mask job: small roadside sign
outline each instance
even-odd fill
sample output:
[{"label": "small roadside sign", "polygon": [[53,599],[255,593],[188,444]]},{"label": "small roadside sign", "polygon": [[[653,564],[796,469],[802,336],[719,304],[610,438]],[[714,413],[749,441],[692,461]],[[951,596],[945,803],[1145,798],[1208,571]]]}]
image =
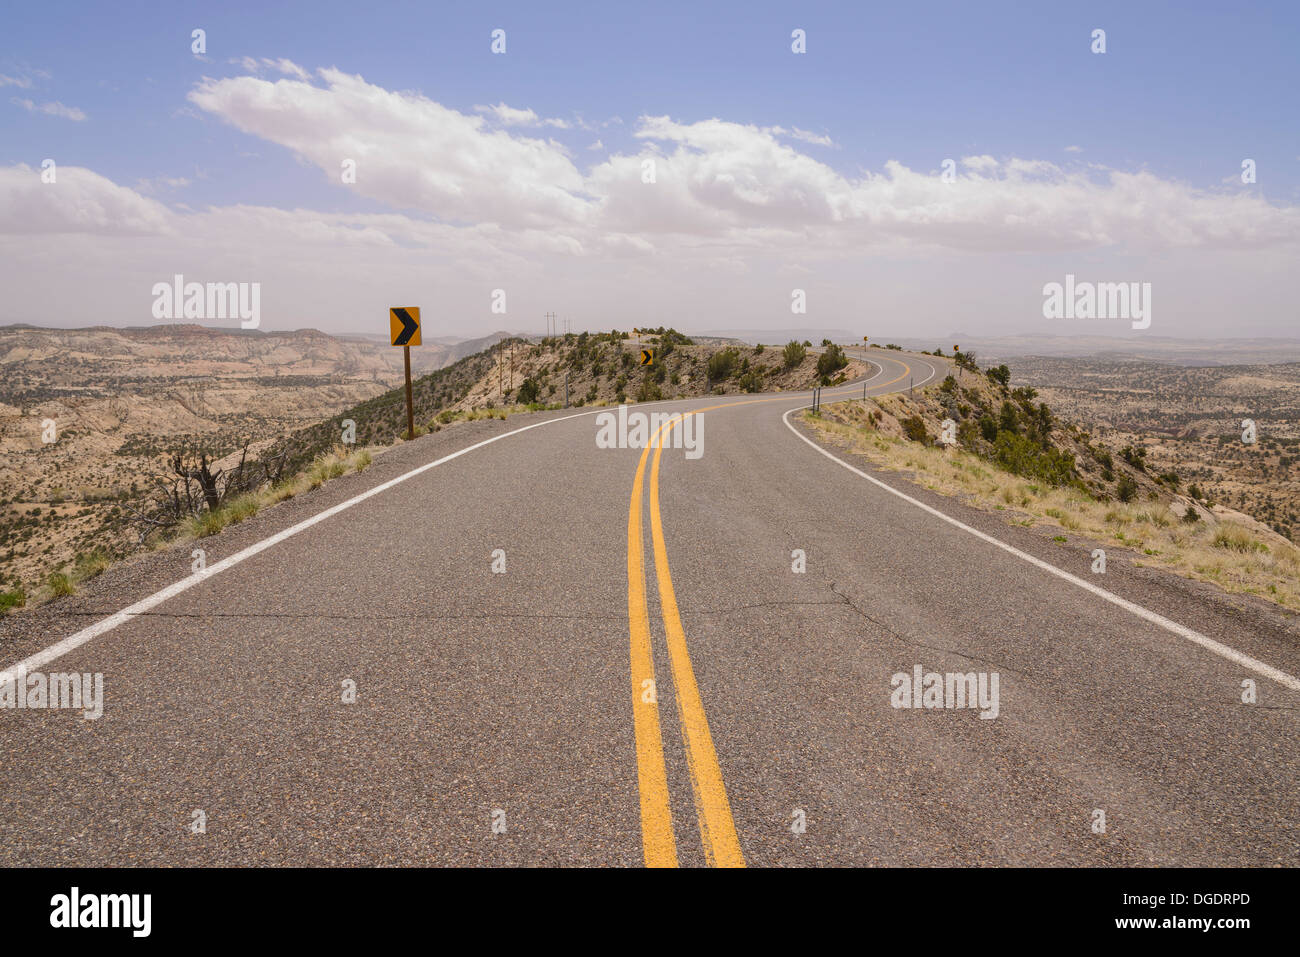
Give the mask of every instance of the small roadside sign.
[{"label": "small roadside sign", "polygon": [[413,402],[411,377],[410,346],[421,346],[420,311],[419,307],[389,307],[391,345],[404,347],[405,389],[408,425],[407,440],[414,440]]},{"label": "small roadside sign", "polygon": [[390,317],[390,327],[391,345],[396,346],[421,346],[420,313],[419,307],[393,307],[389,309]]}]

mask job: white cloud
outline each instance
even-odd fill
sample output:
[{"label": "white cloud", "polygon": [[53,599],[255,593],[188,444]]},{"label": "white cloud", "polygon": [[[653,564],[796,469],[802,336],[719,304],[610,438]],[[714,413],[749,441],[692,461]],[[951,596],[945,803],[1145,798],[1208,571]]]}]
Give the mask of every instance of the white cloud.
[{"label": "white cloud", "polygon": [[135,189],[141,193],[153,194],[164,190],[175,189],[190,185],[191,180],[184,177],[169,177],[162,176],[151,178],[142,178],[136,181]]},{"label": "white cloud", "polygon": [[54,183],[42,182],[42,171],[21,164],[11,167],[0,167],[0,234],[79,233],[122,235],[165,234],[172,230],[174,217],[164,206],[87,169],[69,166],[58,166]]},{"label": "white cloud", "polygon": [[551,118],[541,118],[534,110],[512,108],[503,103],[499,103],[494,106],[474,105],[474,111],[493,116],[499,123],[505,126],[537,127],[546,126],[561,129],[571,129],[571,124],[563,119]]},{"label": "white cloud", "polygon": [[[1074,269],[1075,251],[1088,250],[1089,262],[1138,263],[1138,269],[1172,277],[1160,294],[1170,317],[1179,295],[1212,323],[1240,302],[1261,303],[1287,315],[1284,270],[1300,240],[1300,206],[1266,202],[1258,191],[1200,188],[1143,171],[1127,172],[1087,163],[989,155],[963,156],[955,183],[891,159],[880,169],[843,171],[804,153],[798,144],[830,138],[713,118],[688,123],[668,116],[643,116],[633,127],[633,153],[608,152],[600,139],[591,145],[593,165],[579,169],[561,144],[524,132],[545,123],[534,111],[498,104],[465,114],[417,93],[390,91],[338,70],[321,70],[314,81],[284,61],[258,60],[251,66],[284,74],[202,80],[189,95],[194,108],[315,165],[338,190],[354,190],[391,210],[363,215],[237,205],[203,209],[164,205],[146,195],[186,184],[183,178],[143,179],[131,191],[89,170],[59,167],[57,184],[41,184],[39,169],[0,167],[0,285],[24,291],[14,302],[43,303],[55,286],[63,297],[91,282],[59,280],[74,260],[113,290],[114,314],[147,322],[138,290],[178,272],[267,281],[268,295],[294,307],[274,327],[316,324],[319,315],[350,328],[394,297],[414,301],[426,289],[452,314],[476,316],[484,312],[481,288],[511,287],[511,310],[562,308],[566,288],[582,308],[637,318],[745,313],[788,307],[788,276],[795,272],[817,288],[818,309],[858,310],[864,297],[897,313],[930,316],[946,331],[953,311],[970,309],[959,275],[994,313],[1009,296],[1026,295],[1014,308],[1039,321],[1042,283]],[[1230,262],[1208,287],[1195,279],[1213,261]],[[341,163],[357,160],[357,184],[341,184]],[[643,162],[653,159],[655,183],[642,182]],[[1041,276],[1045,256],[1062,265]]]},{"label": "white cloud", "polygon": [[57,101],[38,104],[29,99],[11,98],[11,102],[24,108],[29,112],[38,112],[44,114],[68,119],[79,122],[87,118],[86,114],[78,108],[67,106]]},{"label": "white cloud", "polygon": [[264,57],[259,59],[248,56],[231,57],[227,62],[240,66],[248,72],[256,74],[268,69],[303,80],[309,80],[310,73],[294,62],[284,58],[277,59]]},{"label": "white cloud", "polygon": [[[389,91],[333,69],[320,71],[324,86],[286,78],[273,82],[253,77],[202,81],[189,96],[195,105],[254,135],[287,147],[337,182],[342,159],[357,160],[356,190],[397,210],[415,210],[447,222],[555,230],[585,252],[615,246],[633,249],[725,242],[740,248],[778,249],[794,244],[834,251],[850,244],[1034,251],[1119,246],[1146,248],[1294,243],[1300,238],[1300,213],[1295,206],[1272,206],[1256,196],[1226,195],[1160,179],[1151,173],[1125,173],[1097,167],[1068,171],[1048,161],[975,155],[961,158],[964,174],[951,184],[891,160],[881,172],[849,176],[781,141],[787,131],[714,119],[685,123],[663,116],[642,116],[633,134],[644,144],[636,155],[613,154],[581,174],[561,144],[489,126],[482,116],[466,115],[415,93]],[[542,123],[536,112],[500,104],[475,108],[511,128]],[[642,182],[643,160],[656,161],[655,184]]]},{"label": "white cloud", "polygon": [[493,106],[475,105],[475,112],[492,114],[502,124],[508,126],[536,126],[541,118],[531,109],[517,109],[506,106],[503,102]]},{"label": "white cloud", "polygon": [[1063,148],[1065,152],[1074,153],[1082,153],[1082,147],[1075,145],[1069,145]]},{"label": "white cloud", "polygon": [[412,92],[391,92],[340,70],[320,70],[325,87],[296,80],[268,81],[253,77],[203,80],[188,96],[192,103],[248,133],[289,148],[338,183],[343,159],[355,159],[358,171],[355,190],[398,209],[419,209],[460,223],[490,221],[517,228],[576,222],[586,217],[592,204],[583,194],[583,178],[557,143],[487,129],[483,117],[465,115]]},{"label": "white cloud", "polygon": [[794,127],[790,133],[793,138],[816,145],[826,146],[830,147],[836,145],[829,135],[819,135]]},{"label": "white cloud", "polygon": [[32,86],[30,79],[23,77],[11,77],[4,75],[0,75],[0,87],[9,86],[15,86],[20,88],[27,89]]}]

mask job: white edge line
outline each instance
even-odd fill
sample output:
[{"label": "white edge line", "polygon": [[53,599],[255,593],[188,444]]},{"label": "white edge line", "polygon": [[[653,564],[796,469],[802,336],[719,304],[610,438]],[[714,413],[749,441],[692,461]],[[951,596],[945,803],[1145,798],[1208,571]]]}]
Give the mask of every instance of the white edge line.
[{"label": "white edge line", "polygon": [[1300,693],[1300,679],[1260,661],[1135,603],[1114,594],[966,524],[898,490],[842,460],[801,433],[788,421],[789,414],[810,406],[805,406],[785,412],[781,419],[795,435],[815,450],[855,474],[903,500],[1017,557],[1097,596],[1147,621],[1197,644],[1217,655]]},{"label": "white edge line", "polygon": [[315,515],[217,562],[203,571],[194,573],[105,618],[0,672],[0,684],[9,683],[15,672],[21,675],[31,672],[54,660],[221,572],[367,499],[435,467],[500,440],[532,429],[596,413],[604,409],[595,409],[590,411],[543,421],[500,434],[413,469]]}]

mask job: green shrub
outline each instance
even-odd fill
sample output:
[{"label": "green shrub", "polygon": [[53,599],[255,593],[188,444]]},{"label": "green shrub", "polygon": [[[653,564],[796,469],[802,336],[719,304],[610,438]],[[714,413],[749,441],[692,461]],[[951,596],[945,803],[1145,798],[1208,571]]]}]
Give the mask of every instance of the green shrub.
[{"label": "green shrub", "polygon": [[26,603],[26,593],[20,584],[10,591],[0,592],[0,610],[7,610],[11,608],[15,608],[24,607]]},{"label": "green shrub", "polygon": [[709,378],[714,381],[727,379],[733,374],[739,362],[739,355],[736,349],[728,348],[715,353],[709,358],[707,369]]},{"label": "green shrub", "polygon": [[539,384],[530,377],[525,379],[519,388],[517,395],[517,400],[520,404],[527,405],[531,404],[537,401],[540,391]]},{"label": "green shrub", "polygon": [[918,416],[914,415],[904,420],[901,423],[907,438],[913,441],[929,444],[930,438],[923,420]]},{"label": "green shrub", "polygon": [[1075,479],[1075,462],[1072,453],[1064,453],[1054,448],[1045,449],[1027,437],[1005,431],[999,431],[994,446],[994,456],[999,465],[1015,474],[1028,478],[1039,479],[1055,486],[1067,485]]},{"label": "green shrub", "polygon": [[663,400],[663,395],[657,383],[648,375],[643,381],[637,395],[637,402],[643,402]]},{"label": "green shrub", "polygon": [[1142,448],[1135,449],[1130,446],[1121,450],[1121,455],[1129,465],[1144,472],[1146,468],[1146,450]]},{"label": "green shrub", "polygon": [[[190,518],[187,523],[189,534],[194,538],[204,538],[218,533],[226,526],[226,516],[221,510],[204,512],[201,516]],[[321,482],[313,481],[312,487],[317,487]]]},{"label": "green shrub", "polygon": [[1131,476],[1125,474],[1120,477],[1116,487],[1116,494],[1119,500],[1126,503],[1133,501],[1135,499],[1138,489],[1136,482]]},{"label": "green shrub", "polygon": [[1000,410],[998,428],[999,433],[1018,434],[1020,430],[1017,411],[1015,405],[1010,401],[1004,401]]},{"label": "green shrub", "polygon": [[260,507],[260,503],[255,495],[243,495],[230,502],[224,508],[228,515],[229,523],[239,523],[255,515]]},{"label": "green shrub", "polygon": [[784,347],[783,354],[784,365],[787,370],[800,364],[805,358],[807,354],[806,348],[797,341],[792,340]]},{"label": "green shrub", "polygon": [[111,560],[108,555],[102,548],[96,547],[90,551],[77,557],[75,564],[74,576],[78,580],[88,580],[100,574],[110,566]]},{"label": "green shrub", "polygon": [[47,579],[47,583],[55,597],[63,597],[72,595],[75,591],[74,585],[70,576],[62,572],[54,572],[49,575]]},{"label": "green shrub", "polygon": [[830,343],[818,358],[817,365],[817,373],[824,378],[848,365],[848,359],[841,347]]}]

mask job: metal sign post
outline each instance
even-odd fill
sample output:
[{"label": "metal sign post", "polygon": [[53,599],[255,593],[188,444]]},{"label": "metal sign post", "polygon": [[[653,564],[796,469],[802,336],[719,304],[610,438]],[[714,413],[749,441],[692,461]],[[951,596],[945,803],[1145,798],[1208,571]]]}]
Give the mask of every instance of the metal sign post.
[{"label": "metal sign post", "polygon": [[391,307],[390,312],[390,338],[392,346],[402,346],[404,351],[405,387],[408,426],[407,441],[414,439],[413,399],[412,390],[410,351],[411,345],[421,345],[420,311],[419,307]]}]

